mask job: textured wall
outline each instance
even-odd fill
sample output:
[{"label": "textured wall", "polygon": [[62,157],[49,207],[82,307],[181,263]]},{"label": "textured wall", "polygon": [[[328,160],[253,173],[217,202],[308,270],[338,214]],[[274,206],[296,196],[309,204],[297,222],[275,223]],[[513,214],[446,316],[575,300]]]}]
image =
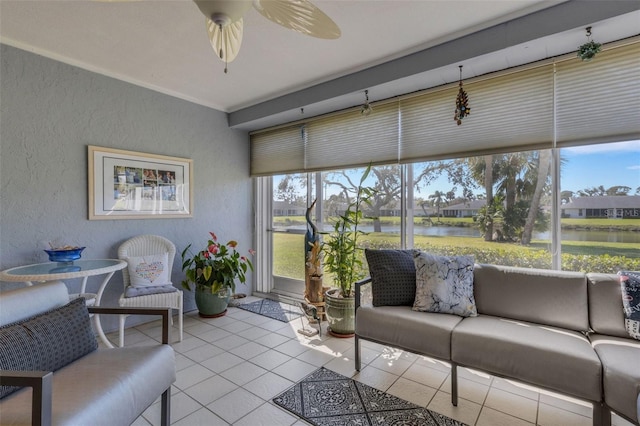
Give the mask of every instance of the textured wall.
[{"label": "textured wall", "polygon": [[[147,233],[165,236],[176,244],[178,254],[171,279],[178,286],[183,277],[179,254],[189,242],[202,248],[211,229],[224,239],[238,239],[241,251],[250,249],[253,239],[252,187],[249,172],[249,139],[247,133],[229,129],[224,113],[90,72],[4,45],[0,45],[0,269],[48,261],[44,250],[48,241],[59,238],[87,246],[82,258],[114,258],[120,243],[132,236]],[[154,219],[88,221],[87,168],[87,145],[94,145],[194,159],[194,217],[183,219]],[[123,286],[119,271],[113,278],[103,301],[114,305]],[[194,309],[193,295],[185,294],[185,309]],[[89,287],[95,290],[100,282],[92,277]],[[239,292],[251,293],[248,286],[237,288]],[[78,287],[78,280],[67,283],[71,287]],[[104,326],[111,329],[116,322],[111,321]],[[2,283],[2,288],[9,288],[15,284]]]}]

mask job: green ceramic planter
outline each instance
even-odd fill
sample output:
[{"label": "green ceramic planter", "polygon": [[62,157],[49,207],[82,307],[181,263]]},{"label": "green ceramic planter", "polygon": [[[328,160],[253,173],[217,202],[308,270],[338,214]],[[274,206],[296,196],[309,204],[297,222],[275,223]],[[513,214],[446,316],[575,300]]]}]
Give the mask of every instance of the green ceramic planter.
[{"label": "green ceramic planter", "polygon": [[330,333],[338,337],[350,337],[354,335],[355,331],[355,297],[344,298],[339,296],[339,289],[329,289],[325,294],[325,306],[327,319]]},{"label": "green ceramic planter", "polygon": [[201,317],[212,318],[223,316],[226,314],[229,301],[231,297],[231,292],[228,288],[226,291],[218,293],[211,293],[210,289],[205,287],[203,288],[196,288],[195,293],[195,302]]}]

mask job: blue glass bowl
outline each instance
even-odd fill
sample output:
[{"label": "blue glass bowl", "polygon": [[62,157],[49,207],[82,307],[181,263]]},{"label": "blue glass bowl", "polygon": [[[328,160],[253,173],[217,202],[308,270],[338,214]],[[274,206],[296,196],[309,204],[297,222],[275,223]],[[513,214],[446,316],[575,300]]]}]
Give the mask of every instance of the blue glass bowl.
[{"label": "blue glass bowl", "polygon": [[80,248],[70,249],[47,250],[43,250],[48,254],[50,262],[71,262],[77,260],[81,258],[81,253],[86,247],[78,247]]}]

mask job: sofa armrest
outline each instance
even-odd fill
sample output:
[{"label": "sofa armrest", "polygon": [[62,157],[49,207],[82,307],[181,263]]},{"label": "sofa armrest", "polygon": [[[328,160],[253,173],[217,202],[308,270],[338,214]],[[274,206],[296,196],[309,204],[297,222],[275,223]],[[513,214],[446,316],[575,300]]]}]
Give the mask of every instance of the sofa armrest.
[{"label": "sofa armrest", "polygon": [[104,314],[127,315],[158,315],[162,316],[162,344],[169,344],[170,340],[170,333],[171,329],[169,325],[171,312],[171,308],[140,308],[128,307],[124,308],[120,307],[111,307],[87,306],[89,313],[94,314]]},{"label": "sofa armrest", "polygon": [[367,277],[354,283],[355,287],[355,309],[357,310],[361,303],[361,288],[362,286],[371,282],[371,277]]},{"label": "sofa armrest", "polygon": [[6,386],[30,387],[33,389],[32,396],[32,426],[38,426],[51,425],[52,417],[52,385],[53,373],[46,371],[20,371],[0,370],[0,385]]}]

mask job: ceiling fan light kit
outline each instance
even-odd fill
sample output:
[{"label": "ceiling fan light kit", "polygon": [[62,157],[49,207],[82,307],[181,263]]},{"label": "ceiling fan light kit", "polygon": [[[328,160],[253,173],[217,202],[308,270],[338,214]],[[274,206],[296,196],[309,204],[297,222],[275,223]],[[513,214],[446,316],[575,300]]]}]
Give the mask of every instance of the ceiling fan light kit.
[{"label": "ceiling fan light kit", "polygon": [[227,70],[227,64],[231,62],[236,58],[242,42],[243,24],[243,16],[252,6],[261,14],[268,19],[284,27],[312,37],[327,39],[338,39],[341,34],[339,27],[323,12],[307,0],[252,0],[194,0],[201,12],[205,15],[207,32],[215,54],[225,63],[225,74]]}]

